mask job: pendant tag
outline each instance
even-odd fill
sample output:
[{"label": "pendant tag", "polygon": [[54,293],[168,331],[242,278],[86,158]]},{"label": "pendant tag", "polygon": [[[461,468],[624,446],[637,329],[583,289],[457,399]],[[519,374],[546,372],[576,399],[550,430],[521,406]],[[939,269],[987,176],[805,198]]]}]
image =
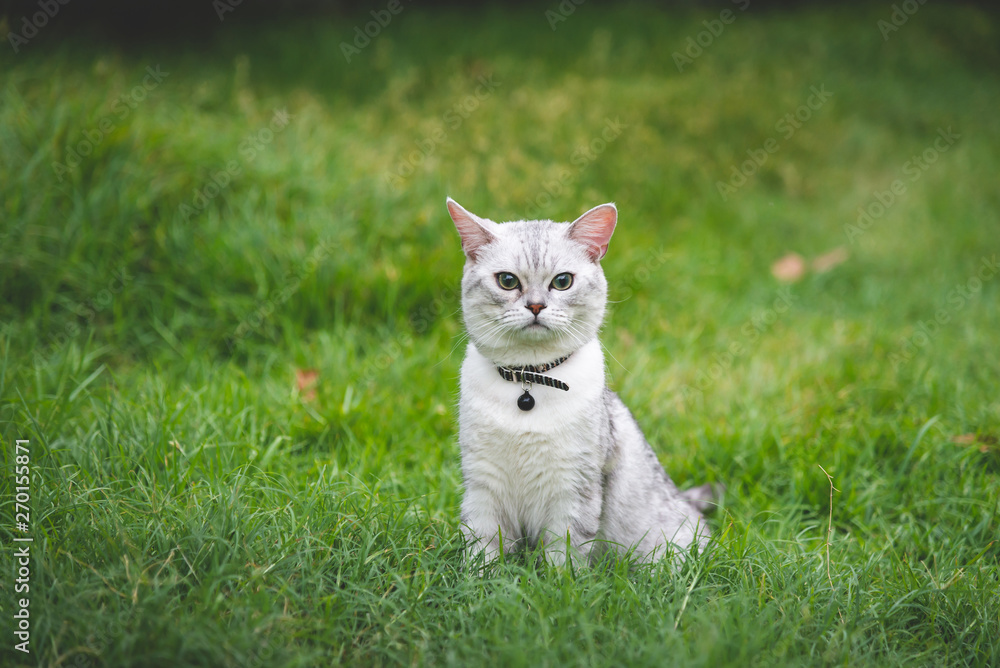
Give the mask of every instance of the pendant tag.
[{"label": "pendant tag", "polygon": [[544,372],[556,367],[567,360],[567,356],[546,364],[535,366],[507,367],[495,366],[499,374],[505,381],[519,382],[524,393],[517,399],[517,407],[523,411],[529,411],[533,409],[536,402],[529,392],[533,382],[564,391],[569,391],[569,385],[560,380],[544,375]]},{"label": "pendant tag", "polygon": [[526,389],[524,394],[519,397],[517,401],[517,405],[520,410],[525,411],[530,411],[534,407],[535,403],[534,399]]}]

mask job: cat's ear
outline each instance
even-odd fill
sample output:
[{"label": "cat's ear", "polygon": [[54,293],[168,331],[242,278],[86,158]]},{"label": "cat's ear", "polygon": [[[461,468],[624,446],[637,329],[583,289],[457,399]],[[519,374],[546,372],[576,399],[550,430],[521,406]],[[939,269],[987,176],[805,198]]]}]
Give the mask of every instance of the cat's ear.
[{"label": "cat's ear", "polygon": [[487,227],[490,223],[469,212],[448,196],[446,201],[449,213],[461,237],[463,251],[470,260],[476,261],[480,248],[497,239]]},{"label": "cat's ear", "polygon": [[583,214],[571,224],[567,233],[569,238],[582,244],[588,248],[588,253],[592,261],[597,262],[606,254],[610,239],[614,231],[617,220],[617,210],[613,202],[597,206]]}]

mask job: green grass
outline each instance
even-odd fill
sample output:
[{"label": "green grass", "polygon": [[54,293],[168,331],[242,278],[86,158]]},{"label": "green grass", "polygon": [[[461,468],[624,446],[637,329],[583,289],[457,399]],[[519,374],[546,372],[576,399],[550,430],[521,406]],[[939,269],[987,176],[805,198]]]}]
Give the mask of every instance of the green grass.
[{"label": "green grass", "polygon": [[[681,73],[671,58],[718,13],[582,6],[552,33],[540,7],[491,12],[406,9],[348,65],[339,48],[363,17],[302,19],[255,27],[228,20],[218,36],[185,46],[98,47],[80,37],[34,42],[17,55],[0,51],[0,430],[3,446],[0,664],[73,666],[470,665],[1000,665],[1000,274],[970,285],[984,258],[1000,257],[998,18],[972,8],[926,4],[886,42],[876,25],[892,8],[743,12]],[[622,218],[604,264],[614,301],[604,333],[612,383],[635,413],[671,475],[685,488],[711,479],[728,485],[724,508],[711,520],[718,546],[680,569],[609,564],[575,573],[554,571],[519,558],[475,579],[462,573],[457,511],[462,487],[454,425],[461,330],[456,291],[463,255],[443,205],[446,194],[494,220],[537,214],[564,221],[605,200],[617,202]],[[31,439],[31,655],[14,652],[14,442]],[[842,245],[848,261],[784,288],[769,266],[789,251],[813,258]],[[746,184],[723,200],[716,184],[771,137],[780,146]],[[848,239],[849,226],[897,178],[908,188],[861,236]],[[789,138],[775,124],[806,102],[814,85],[834,94]],[[912,181],[905,166],[949,127],[961,137]],[[114,126],[74,168],[54,170],[106,117]],[[157,65],[168,75],[128,112],[117,102]],[[490,75],[497,84],[465,119],[454,111]],[[315,399],[296,389],[296,369],[318,370]],[[232,163],[219,193],[203,202],[195,196]],[[278,109],[292,115],[285,128],[264,134]],[[927,336],[918,328],[940,310],[948,319]],[[607,118],[626,126],[600,146]],[[432,154],[409,156],[434,136]]]}]

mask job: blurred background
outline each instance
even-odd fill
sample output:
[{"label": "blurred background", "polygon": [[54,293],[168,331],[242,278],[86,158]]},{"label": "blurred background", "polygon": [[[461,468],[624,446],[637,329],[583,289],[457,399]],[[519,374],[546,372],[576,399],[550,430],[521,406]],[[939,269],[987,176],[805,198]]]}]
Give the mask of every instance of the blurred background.
[{"label": "blurred background", "polygon": [[[683,488],[712,479],[729,485],[726,522],[793,543],[830,513],[828,470],[839,488],[834,524],[848,570],[891,541],[903,559],[929,558],[943,544],[993,561],[982,587],[995,582],[1000,418],[1000,268],[1000,22],[991,3],[610,2],[567,0],[536,3],[308,2],[91,3],[40,0],[0,3],[0,378],[0,424],[5,442],[29,436],[39,444],[40,507],[70,509],[46,519],[49,536],[103,576],[51,556],[41,571],[77,584],[80,592],[45,593],[48,608],[87,611],[136,576],[121,559],[161,568],[179,537],[254,516],[279,486],[299,511],[317,480],[348,493],[414,499],[423,522],[454,541],[461,488],[454,423],[462,338],[458,288],[463,258],[444,197],[495,221],[542,218],[565,221],[602,202],[616,201],[621,219],[604,264],[612,302],[603,336],[611,383],[634,411],[666,467]],[[164,635],[149,651],[173,657],[181,634],[196,638],[196,627],[167,628],[182,599],[166,595],[141,618]],[[231,486],[246,490],[245,513],[221,518],[211,508]],[[143,548],[147,516],[166,512],[176,518]],[[136,505],[107,514],[86,514],[102,498]],[[219,564],[253,563],[236,542]],[[919,506],[941,490],[954,504]],[[87,630],[71,623],[63,648]],[[124,635],[107,645],[131,657]],[[756,525],[763,512],[782,519]]]}]

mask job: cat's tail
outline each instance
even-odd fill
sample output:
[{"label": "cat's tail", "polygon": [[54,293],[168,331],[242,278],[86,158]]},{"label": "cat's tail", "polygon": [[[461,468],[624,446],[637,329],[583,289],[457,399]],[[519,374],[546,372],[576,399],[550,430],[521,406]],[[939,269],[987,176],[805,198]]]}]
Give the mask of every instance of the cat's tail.
[{"label": "cat's tail", "polygon": [[726,489],[725,485],[721,483],[706,483],[706,484],[693,488],[681,492],[681,496],[696,509],[701,512],[706,514],[715,511],[721,502]]}]

